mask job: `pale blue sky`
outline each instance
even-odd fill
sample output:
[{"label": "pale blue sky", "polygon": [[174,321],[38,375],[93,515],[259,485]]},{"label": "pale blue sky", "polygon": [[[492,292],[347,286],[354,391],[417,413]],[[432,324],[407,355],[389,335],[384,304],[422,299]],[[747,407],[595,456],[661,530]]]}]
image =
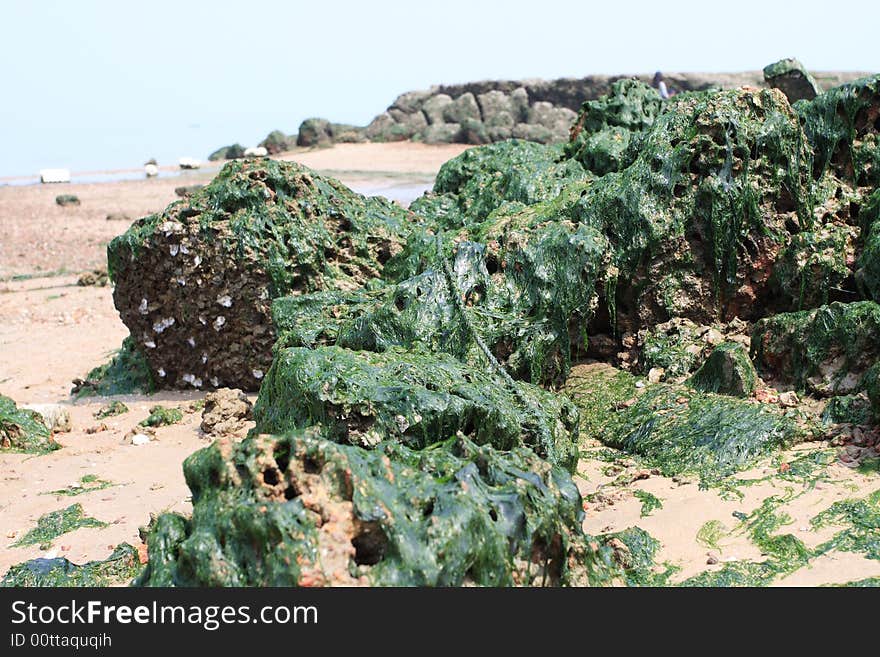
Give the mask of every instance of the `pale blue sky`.
[{"label": "pale blue sky", "polygon": [[880,70],[877,36],[880,3],[846,1],[773,4],[769,2],[581,2],[554,0],[480,2],[476,0],[324,2],[253,0],[190,2],[179,0],[102,1],[0,0],[2,91],[0,98],[0,176],[33,174],[40,167],[63,166],[78,170],[140,166],[149,156],[169,164],[183,154],[204,158],[213,148],[236,141],[252,146],[274,127],[292,133],[308,115],[364,125],[403,91],[444,83],[496,78],[583,76],[587,74],[668,71],[730,71],[757,69],[784,56],[797,56],[812,70]]}]

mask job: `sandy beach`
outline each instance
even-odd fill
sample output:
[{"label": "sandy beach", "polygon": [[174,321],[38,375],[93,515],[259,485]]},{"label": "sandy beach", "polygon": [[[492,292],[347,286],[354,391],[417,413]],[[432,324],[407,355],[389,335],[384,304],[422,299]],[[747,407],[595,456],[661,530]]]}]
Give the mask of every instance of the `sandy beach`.
[{"label": "sandy beach", "polygon": [[[161,209],[176,199],[175,186],[206,183],[217,169],[212,167],[183,176],[109,183],[18,186],[0,186],[0,392],[21,403],[63,403],[71,410],[72,431],[55,435],[63,448],[44,456],[0,454],[0,576],[14,563],[41,556],[65,556],[77,563],[104,558],[122,541],[140,545],[139,527],[148,523],[151,514],[170,510],[186,512],[192,507],[181,469],[183,458],[209,443],[199,430],[200,412],[189,407],[205,393],[162,392],[151,396],[119,396],[130,412],[98,421],[94,415],[108,398],[70,398],[71,381],[106,361],[127,334],[113,305],[110,287],[77,286],[77,275],[84,270],[105,267],[105,244],[128,227],[127,220],[107,220],[109,214],[124,214],[131,220]],[[610,461],[588,457],[600,451],[601,445],[587,445],[576,482],[585,498],[585,531],[594,535],[639,526],[662,543],[656,562],[675,567],[672,583],[737,560],[759,561],[764,557],[738,518],[751,513],[772,495],[781,497],[775,513],[786,518],[778,532],[794,534],[812,548],[832,536],[836,527],[813,528],[809,520],[838,500],[863,497],[877,489],[877,476],[862,474],[839,463],[828,443],[805,443],[739,476],[752,482],[731,491],[701,489],[695,479],[664,477],[627,458]],[[405,142],[386,144],[345,144],[326,149],[288,153],[282,156],[335,176],[355,189],[391,195],[428,187],[441,164],[464,150],[464,146],[427,146]],[[842,583],[880,575],[880,562],[856,553],[833,551],[773,583],[799,586]],[[9,547],[44,514],[80,502],[87,515],[109,524],[103,528],[80,529],[57,538],[51,546]],[[124,438],[159,403],[182,408],[183,422],[157,429],[154,441],[135,446]],[[820,451],[829,458],[807,478],[791,477],[784,465]],[[54,492],[75,484],[87,474],[107,482],[109,486],[72,497]],[[645,513],[637,491],[651,493],[663,506]],[[62,208],[55,203],[56,194],[77,194],[82,205]],[[707,543],[701,531],[709,524],[719,528],[717,540]]]}]

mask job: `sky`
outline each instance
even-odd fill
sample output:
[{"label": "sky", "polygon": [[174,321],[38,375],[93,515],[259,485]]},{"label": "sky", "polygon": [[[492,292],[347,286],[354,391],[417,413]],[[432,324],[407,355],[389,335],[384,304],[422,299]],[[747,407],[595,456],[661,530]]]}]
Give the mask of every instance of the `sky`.
[{"label": "sky", "polygon": [[41,168],[58,166],[78,171],[139,167],[150,157],[172,164],[181,156],[204,158],[217,147],[235,142],[253,146],[274,128],[294,134],[303,118],[321,116],[340,122],[366,124],[403,92],[438,84],[487,79],[549,78],[656,71],[753,71],[783,57],[796,56],[811,70],[880,71],[880,49],[877,45],[880,3],[850,1],[778,3],[738,0],[734,2],[620,2],[443,0],[434,2],[371,0],[358,2],[257,0],[213,1],[0,0],[2,91],[0,95],[0,176],[33,175]]}]

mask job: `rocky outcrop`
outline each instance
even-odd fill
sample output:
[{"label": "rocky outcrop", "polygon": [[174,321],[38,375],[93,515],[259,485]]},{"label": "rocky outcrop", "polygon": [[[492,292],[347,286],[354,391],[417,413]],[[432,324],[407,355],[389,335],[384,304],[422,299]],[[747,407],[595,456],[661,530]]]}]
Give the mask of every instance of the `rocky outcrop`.
[{"label": "rocky outcrop", "polygon": [[[436,86],[424,91],[408,92],[399,96],[387,110],[373,119],[365,131],[370,141],[398,141],[410,139],[430,143],[451,143],[484,144],[514,138],[545,143],[560,143],[568,140],[570,129],[582,104],[612,93],[615,85],[623,80],[634,80],[648,86],[654,76],[645,74],[630,76],[611,76],[599,75],[551,80],[500,80]],[[811,97],[801,87],[816,82],[795,60],[783,60],[795,64],[783,68],[782,62],[763,71],[728,74],[664,73],[664,81],[673,93],[713,89],[733,89],[745,86],[753,87],[778,86],[801,97]],[[861,77],[861,73],[827,73],[816,75],[826,88]]]}]

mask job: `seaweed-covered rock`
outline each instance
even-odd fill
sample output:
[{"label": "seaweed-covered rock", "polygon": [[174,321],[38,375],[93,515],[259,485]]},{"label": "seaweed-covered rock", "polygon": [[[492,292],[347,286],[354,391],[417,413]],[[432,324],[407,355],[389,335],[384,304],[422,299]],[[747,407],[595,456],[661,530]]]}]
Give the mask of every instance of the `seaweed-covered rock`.
[{"label": "seaweed-covered rock", "polygon": [[774,266],[772,282],[781,297],[776,303],[785,309],[799,310],[829,303],[846,291],[848,278],[852,277],[855,260],[855,242],[859,232],[855,226],[827,224],[817,230],[795,234],[781,251]]},{"label": "seaweed-covered rock", "polygon": [[300,125],[296,141],[296,145],[304,147],[328,146],[333,143],[329,120],[320,118],[310,118],[303,121]]},{"label": "seaweed-covered rock", "polygon": [[82,203],[76,195],[70,194],[57,195],[55,200],[57,205],[62,207],[73,206],[78,206]]},{"label": "seaweed-covered rock", "polygon": [[290,150],[297,144],[297,137],[292,135],[288,135],[279,130],[273,130],[257,145],[260,147],[264,147],[269,155],[273,155]]},{"label": "seaweed-covered rock", "polygon": [[96,395],[113,395],[139,393],[149,394],[157,389],[157,382],[142,351],[138,348],[130,335],[124,339],[120,349],[108,362],[92,369],[85,379],[74,379],[71,394],[78,397]]},{"label": "seaweed-covered rock", "polygon": [[822,91],[813,77],[796,58],[786,58],[769,65],[763,69],[764,78],[768,85],[782,91],[791,103],[801,100],[812,100]]},{"label": "seaweed-covered rock", "polygon": [[757,381],[757,374],[749,356],[748,350],[743,344],[732,342],[724,342],[716,347],[709,356],[705,363],[698,369],[688,381],[688,385],[703,391],[741,397],[748,397],[754,391]]},{"label": "seaweed-covered rock", "polygon": [[562,146],[546,146],[530,142],[512,140],[468,150],[444,164],[438,173],[433,189],[433,194],[416,200],[411,207],[416,212],[438,218],[432,207],[437,203],[437,196],[449,195],[450,209],[439,218],[449,227],[480,222],[505,202],[515,202],[527,205],[557,197],[565,183],[584,179],[586,174],[576,162],[563,159]]},{"label": "seaweed-covered rock", "polygon": [[875,420],[880,424],[880,360],[876,364],[869,369],[864,378],[863,383],[869,399]]},{"label": "seaweed-covered rock", "polygon": [[208,156],[208,160],[211,161],[232,160],[244,157],[245,153],[245,149],[239,142],[231,145],[221,147],[213,152]]},{"label": "seaweed-covered rock", "polygon": [[[425,251],[408,259],[411,270],[418,270],[418,263],[428,262],[421,272],[367,299],[356,320],[339,327],[337,344],[351,348],[382,351],[394,346],[442,351],[468,362],[504,368],[511,376],[536,383],[557,384],[565,379],[573,351],[584,343],[587,323],[595,308],[606,264],[608,240],[596,230],[564,221],[546,222],[542,211],[533,206],[513,216],[502,216],[496,221],[486,221],[476,236],[478,242],[461,242],[456,245],[434,239],[427,241]],[[546,203],[550,204],[570,202],[567,196]]]},{"label": "seaweed-covered rock", "polygon": [[462,123],[468,120],[477,121],[481,121],[481,115],[479,106],[473,93],[467,92],[453,99],[453,102],[444,106],[443,115],[444,121],[451,123]]},{"label": "seaweed-covered rock", "polygon": [[14,401],[0,394],[0,450],[6,450],[42,454],[58,449],[60,445],[53,440],[51,432],[47,427],[42,418],[37,412],[17,407]]},{"label": "seaweed-covered rock", "polygon": [[384,264],[400,249],[407,235],[420,221],[414,214],[386,200],[359,196],[333,179],[323,177],[294,163],[263,160],[228,163],[211,183],[184,202],[174,203],[161,213],[141,219],[108,245],[109,271],[115,283],[114,300],[121,317],[131,332],[134,348],[145,357],[155,381],[170,387],[232,386],[247,390],[256,389],[271,360],[271,348],[276,336],[270,320],[270,300],[283,294],[313,292],[324,289],[353,290],[381,278]]},{"label": "seaweed-covered rock", "polygon": [[130,583],[138,574],[141,568],[138,550],[127,543],[122,543],[116,547],[111,555],[100,561],[93,561],[78,565],[65,558],[38,558],[12,566],[0,582],[0,587],[103,587]]},{"label": "seaweed-covered rock", "polygon": [[640,455],[668,476],[693,472],[708,480],[729,476],[752,464],[761,456],[803,438],[806,432],[792,419],[765,405],[694,390],[684,386],[660,383],[637,388],[635,377],[603,364],[575,366],[563,389],[580,410],[582,439],[597,439],[609,446]]},{"label": "seaweed-covered rock", "polygon": [[790,227],[800,231],[812,221],[809,209],[809,155],[799,121],[782,94],[775,90],[739,90],[676,96],[640,138],[637,156],[628,168],[604,175],[587,188],[575,207],[572,219],[602,229],[613,245],[613,266],[619,274],[611,303],[611,318],[624,330],[634,331],[679,315],[704,324],[737,316],[747,320],[760,315],[769,295],[769,280],[775,258],[790,236]]},{"label": "seaweed-covered rock", "polygon": [[864,246],[856,264],[855,279],[864,296],[880,303],[880,188],[869,197],[861,208],[859,219],[863,226]]},{"label": "seaweed-covered rock", "polygon": [[826,172],[831,172],[837,177],[858,187],[876,187],[880,182],[880,92],[880,75],[875,75],[830,89],[809,102],[805,101],[796,104],[796,109],[802,120],[805,133],[814,152],[813,165],[814,178],[819,179]]},{"label": "seaweed-covered rock", "polygon": [[568,401],[529,384],[508,382],[497,375],[465,364],[446,354],[390,349],[381,353],[348,350],[337,347],[320,347],[315,349],[293,348],[280,350],[264,381],[254,412],[257,432],[281,433],[318,424],[326,428],[326,436],[335,441],[370,448],[385,440],[394,440],[418,450],[445,441],[459,433],[478,444],[488,444],[503,451],[526,445],[552,463],[573,470],[577,460],[577,412]]},{"label": "seaweed-covered rock", "polygon": [[662,109],[662,100],[655,89],[635,79],[622,79],[612,84],[610,92],[598,99],[585,101],[571,130],[570,141],[566,146],[566,154],[580,161],[585,168],[599,175],[612,171],[616,171],[630,164],[636,155],[629,147],[633,135],[643,131],[652,125]]},{"label": "seaweed-covered rock", "polygon": [[194,498],[192,519],[167,514],[160,517],[148,539],[150,562],[138,582],[143,585],[222,586],[364,585],[585,585],[595,581],[606,571],[581,529],[581,498],[569,475],[521,447],[505,453],[458,437],[441,449],[412,450],[399,444],[388,444],[372,451],[325,440],[318,429],[309,429],[280,436],[256,435],[237,445],[223,439],[187,458],[183,469]]},{"label": "seaweed-covered rock", "polygon": [[817,309],[777,315],[757,321],[753,331],[751,351],[753,359],[759,370],[781,381],[820,395],[848,394],[859,390],[865,373],[880,357],[880,306],[870,300],[846,304],[835,302]]}]

